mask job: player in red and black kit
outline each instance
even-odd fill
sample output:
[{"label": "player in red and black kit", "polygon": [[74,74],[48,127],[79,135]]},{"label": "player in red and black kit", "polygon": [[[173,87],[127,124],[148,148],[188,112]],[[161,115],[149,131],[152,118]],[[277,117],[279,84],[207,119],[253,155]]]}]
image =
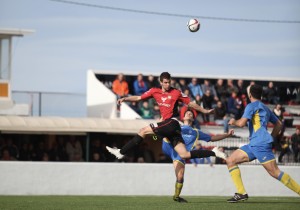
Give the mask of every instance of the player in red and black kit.
[{"label": "player in red and black kit", "polygon": [[181,129],[180,125],[178,121],[175,117],[177,114],[177,107],[179,101],[184,103],[189,107],[206,114],[212,113],[214,109],[207,110],[195,103],[190,101],[189,97],[185,95],[180,91],[170,86],[171,75],[167,72],[163,72],[160,76],[160,80],[161,88],[152,88],[140,96],[131,96],[122,98],[118,100],[118,105],[125,101],[138,101],[147,99],[153,97],[156,101],[160,109],[163,121],[158,123],[153,123],[141,129],[140,130],[137,135],[132,138],[127,144],[122,147],[122,149],[106,147],[109,152],[115,155],[118,159],[122,159],[128,150],[141,143],[147,134],[155,134],[162,138],[168,138],[175,150],[179,155],[183,159],[189,159],[206,157],[211,156],[219,156],[214,151],[200,150],[187,151],[181,134]]}]

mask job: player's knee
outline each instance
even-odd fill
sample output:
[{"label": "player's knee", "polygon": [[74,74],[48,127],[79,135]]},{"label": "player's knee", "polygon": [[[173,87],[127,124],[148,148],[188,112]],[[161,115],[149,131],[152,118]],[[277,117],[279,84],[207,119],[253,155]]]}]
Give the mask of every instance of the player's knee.
[{"label": "player's knee", "polygon": [[229,166],[236,165],[236,162],[234,158],[230,157],[229,156],[226,160],[227,165]]},{"label": "player's knee", "polygon": [[145,137],[147,132],[147,129],[145,128],[141,128],[138,133],[141,137]]},{"label": "player's knee", "polygon": [[187,159],[190,158],[190,153],[189,152],[185,152],[178,155],[183,159]]}]

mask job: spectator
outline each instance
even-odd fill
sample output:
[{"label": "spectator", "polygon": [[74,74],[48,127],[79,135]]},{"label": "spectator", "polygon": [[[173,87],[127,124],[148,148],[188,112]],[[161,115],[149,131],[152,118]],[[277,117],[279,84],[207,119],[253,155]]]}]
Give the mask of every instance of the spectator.
[{"label": "spectator", "polygon": [[219,101],[218,100],[217,105],[214,112],[214,119],[216,124],[219,125],[223,125],[224,127],[224,133],[228,133],[229,129],[229,125],[228,124],[229,118],[228,118],[226,113],[226,109],[221,101]]},{"label": "spectator", "polygon": [[186,84],[186,80],[184,79],[179,79],[179,83],[180,89],[183,93],[186,89],[189,89],[188,85]]},{"label": "spectator", "polygon": [[292,149],[294,154],[294,161],[297,162],[300,160],[299,158],[298,160],[298,157],[300,149],[300,128],[296,128],[296,132],[291,136]]},{"label": "spectator", "polygon": [[153,119],[158,120],[161,118],[160,110],[158,104],[155,104],[153,110]]},{"label": "spectator", "polygon": [[[214,101],[214,97],[211,94],[210,88],[209,90],[208,88],[202,98],[203,106],[203,108],[208,109],[212,109]],[[202,114],[203,118],[205,122],[209,122],[210,121],[209,118],[210,115],[206,114]]]},{"label": "spectator", "polygon": [[141,95],[148,90],[148,89],[147,85],[143,79],[143,75],[142,74],[138,74],[136,81],[135,79],[133,86],[134,84],[134,94],[139,96]]},{"label": "spectator", "polygon": [[20,150],[19,156],[19,160],[23,161],[27,161],[31,160],[31,154],[29,150],[29,146],[28,143],[23,143]]},{"label": "spectator", "polygon": [[8,150],[10,157],[15,158],[13,159],[18,159],[19,153],[19,151],[16,145],[14,144],[12,139],[10,138],[9,137],[6,141],[6,144],[1,148],[2,152],[4,150]]},{"label": "spectator", "polygon": [[77,140],[75,136],[70,136],[70,138],[66,145],[66,151],[68,155],[69,159],[69,161],[80,161],[82,158],[82,148],[81,143]]},{"label": "spectator", "polygon": [[274,113],[278,118],[278,119],[282,121],[283,119],[283,109],[281,105],[282,104],[276,104],[273,111]]},{"label": "spectator", "polygon": [[279,102],[279,98],[277,93],[277,89],[274,86],[273,82],[270,81],[267,88],[265,89],[264,94],[266,101],[267,102],[271,104],[277,104]]},{"label": "spectator", "polygon": [[231,93],[231,97],[228,98],[227,105],[227,110],[228,114],[233,114],[235,119],[239,119],[241,117],[242,113],[242,102],[237,96],[237,92],[234,91]]},{"label": "spectator", "polygon": [[289,143],[289,138],[287,137],[285,138],[284,136],[281,141],[281,150],[278,160],[278,162],[282,163],[282,159],[284,155],[289,153],[290,152]]},{"label": "spectator", "polygon": [[117,98],[119,98],[127,96],[129,93],[128,83],[125,80],[125,78],[123,74],[121,73],[119,74],[118,74],[116,79],[114,80],[112,84],[112,88],[113,92],[117,95]]},{"label": "spectator", "polygon": [[170,81],[171,87],[181,90],[180,84],[177,82],[175,78],[171,78],[171,83]]},{"label": "spectator", "polygon": [[148,148],[148,144],[146,142],[142,142],[144,143],[141,143],[138,151],[138,157],[143,157],[144,161],[144,162],[148,163],[152,163],[155,162],[154,155],[152,151]]},{"label": "spectator", "polygon": [[201,86],[203,93],[206,93],[207,90],[210,90],[210,94],[211,94],[215,101],[218,101],[219,99],[216,91],[214,85],[213,87],[208,79],[205,79],[204,82],[205,83],[201,85]]},{"label": "spectator", "polygon": [[140,109],[140,113],[142,118],[145,119],[153,119],[154,116],[153,111],[149,106],[149,105],[148,101],[143,101],[142,106]]},{"label": "spectator", "polygon": [[140,112],[138,106],[137,102],[131,102],[129,105],[131,109],[132,109],[137,113],[139,113]]},{"label": "spectator", "polygon": [[1,160],[6,161],[10,161],[17,160],[12,156],[11,156],[8,149],[4,149],[3,151],[2,149],[2,155],[0,156],[2,156]]},{"label": "spectator", "polygon": [[192,78],[191,82],[188,86],[191,93],[192,98],[194,98],[197,96],[195,95],[200,95],[202,98],[203,94],[203,93],[199,84],[198,83],[197,78]]},{"label": "spectator", "polygon": [[226,87],[227,97],[229,96],[230,97],[233,91],[234,92],[238,93],[238,88],[233,84],[233,80],[229,79],[227,79],[227,83]]},{"label": "spectator", "polygon": [[238,97],[242,98],[244,96],[246,99],[247,93],[247,92],[246,88],[244,84],[244,81],[240,79],[240,80],[237,81],[238,96]]},{"label": "spectator", "polygon": [[99,154],[102,154],[98,152],[93,152],[92,154],[92,158],[91,162],[105,162],[102,157],[103,156]]},{"label": "spectator", "polygon": [[153,75],[149,75],[148,78],[148,80],[146,82],[147,88],[150,89],[154,87],[159,87],[160,86],[158,81]]},{"label": "spectator", "polygon": [[[102,156],[103,152],[103,150],[101,142],[99,139],[94,139],[92,142],[91,148],[90,152],[91,156],[90,158],[93,160],[94,159],[95,161],[102,162],[106,161],[104,156]],[[99,158],[98,157],[96,161],[94,156],[97,156],[98,154]]]},{"label": "spectator", "polygon": [[215,88],[217,95],[219,99],[219,101],[220,99],[222,103],[225,104],[227,99],[227,91],[224,85],[223,84],[223,79],[218,79],[216,85],[215,83]]}]

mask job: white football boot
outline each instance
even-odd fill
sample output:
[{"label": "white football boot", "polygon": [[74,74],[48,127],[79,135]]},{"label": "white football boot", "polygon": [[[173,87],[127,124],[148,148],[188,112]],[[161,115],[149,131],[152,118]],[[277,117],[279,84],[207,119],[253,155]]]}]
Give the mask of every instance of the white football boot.
[{"label": "white football boot", "polygon": [[226,160],[227,156],[226,154],[220,151],[218,147],[215,147],[211,150],[215,153],[216,157],[217,157],[221,158],[225,160]]},{"label": "white football boot", "polygon": [[120,149],[113,147],[115,148],[113,148],[106,146],[106,148],[111,154],[115,155],[117,159],[121,159],[125,156],[120,153]]}]

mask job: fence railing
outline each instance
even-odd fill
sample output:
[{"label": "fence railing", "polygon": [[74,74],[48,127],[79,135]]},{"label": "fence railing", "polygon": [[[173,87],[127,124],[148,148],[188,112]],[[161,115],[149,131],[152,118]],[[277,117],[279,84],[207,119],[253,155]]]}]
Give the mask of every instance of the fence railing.
[{"label": "fence railing", "polygon": [[86,117],[86,94],[78,93],[70,93],[52,92],[18,91],[14,90],[16,91],[12,91],[12,98],[15,103],[24,103],[30,105],[30,116],[53,116],[74,117]]}]

